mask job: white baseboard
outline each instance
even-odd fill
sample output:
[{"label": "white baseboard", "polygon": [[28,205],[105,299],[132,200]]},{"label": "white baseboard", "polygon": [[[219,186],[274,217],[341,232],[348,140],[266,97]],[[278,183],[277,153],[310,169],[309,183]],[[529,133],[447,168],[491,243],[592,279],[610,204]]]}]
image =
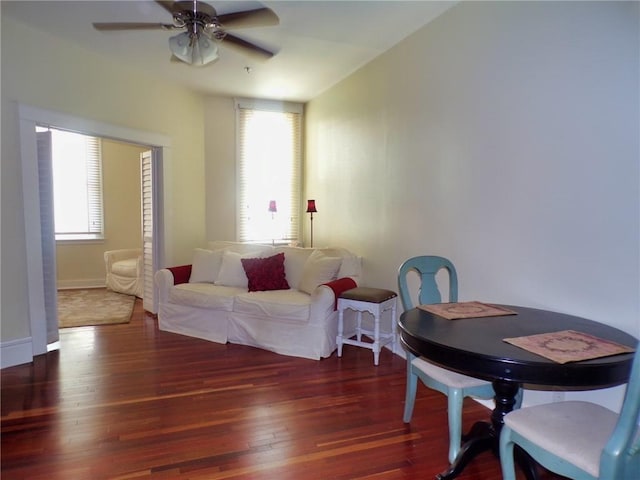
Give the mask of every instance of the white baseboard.
[{"label": "white baseboard", "polygon": [[57,282],[57,288],[60,290],[71,289],[94,288],[106,288],[105,278],[99,278],[97,279],[89,279],[67,280],[62,280]]},{"label": "white baseboard", "polygon": [[12,340],[0,343],[0,368],[4,368],[22,364],[32,362],[33,358],[33,353],[32,338],[28,336],[27,338]]}]

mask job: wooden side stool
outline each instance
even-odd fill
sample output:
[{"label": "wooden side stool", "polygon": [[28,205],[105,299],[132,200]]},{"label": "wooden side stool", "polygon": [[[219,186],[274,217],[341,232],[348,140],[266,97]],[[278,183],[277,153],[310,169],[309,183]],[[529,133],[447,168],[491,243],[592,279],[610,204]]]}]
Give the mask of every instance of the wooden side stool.
[{"label": "wooden side stool", "polygon": [[[337,305],[338,313],[338,332],[336,340],[338,352],[338,357],[342,357],[342,346],[347,344],[371,349],[374,354],[374,365],[378,365],[381,348],[388,343],[392,343],[395,350],[396,306],[396,293],[392,291],[383,289],[363,287],[358,287],[342,292],[339,296]],[[344,334],[344,312],[347,308],[357,312],[357,324],[353,332]],[[390,333],[380,333],[380,322],[383,312],[391,311]],[[374,331],[362,329],[362,314],[365,310],[374,316]],[[373,343],[362,341],[362,334],[372,336]],[[349,338],[355,335],[357,340]]]}]

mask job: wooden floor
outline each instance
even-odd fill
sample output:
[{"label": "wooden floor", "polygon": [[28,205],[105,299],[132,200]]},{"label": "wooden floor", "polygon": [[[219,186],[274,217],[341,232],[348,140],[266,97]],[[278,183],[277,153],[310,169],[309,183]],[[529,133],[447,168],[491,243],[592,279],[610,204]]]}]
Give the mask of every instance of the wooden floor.
[{"label": "wooden floor", "polygon": [[[155,319],[144,313],[138,300],[130,324],[60,330],[60,350],[37,357],[34,363],[1,370],[1,475],[3,479],[58,480],[147,478],[168,479],[431,479],[447,466],[446,397],[420,386],[412,425],[402,423],[405,380],[405,360],[383,351],[378,368],[373,366],[371,351],[345,345],[343,356],[316,361],[283,356],[250,347],[218,344],[159,331]],[[499,463],[489,451],[473,461],[458,479],[501,479]],[[488,409],[470,400],[465,401],[464,430],[477,420],[488,418]]]}]

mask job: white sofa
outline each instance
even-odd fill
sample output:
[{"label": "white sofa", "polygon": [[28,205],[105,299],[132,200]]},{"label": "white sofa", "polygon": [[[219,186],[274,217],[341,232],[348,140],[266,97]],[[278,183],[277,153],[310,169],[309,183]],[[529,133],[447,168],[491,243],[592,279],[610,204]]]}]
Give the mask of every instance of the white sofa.
[{"label": "white sofa", "polygon": [[[155,276],[159,299],[158,314],[159,329],[222,343],[228,342],[258,347],[282,354],[313,359],[329,357],[336,348],[337,322],[336,297],[343,289],[354,288],[361,280],[361,259],[347,250],[339,248],[302,248],[283,246],[272,246],[216,241],[209,243],[208,249],[195,249],[192,264],[158,270]],[[287,285],[280,285],[284,279]]]}]

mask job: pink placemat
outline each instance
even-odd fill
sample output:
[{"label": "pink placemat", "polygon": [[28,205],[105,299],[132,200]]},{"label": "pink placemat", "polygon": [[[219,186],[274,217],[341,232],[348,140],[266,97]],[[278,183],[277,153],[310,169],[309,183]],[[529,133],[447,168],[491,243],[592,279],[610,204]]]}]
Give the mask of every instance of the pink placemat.
[{"label": "pink placemat", "polygon": [[493,316],[516,315],[517,313],[508,309],[475,301],[468,302],[459,302],[419,305],[418,308],[450,320],[458,319],[486,317]]},{"label": "pink placemat", "polygon": [[552,360],[558,363],[565,363],[609,356],[623,353],[634,352],[633,348],[587,334],[571,330],[553,332],[520,337],[504,338],[504,341],[531,352]]}]

